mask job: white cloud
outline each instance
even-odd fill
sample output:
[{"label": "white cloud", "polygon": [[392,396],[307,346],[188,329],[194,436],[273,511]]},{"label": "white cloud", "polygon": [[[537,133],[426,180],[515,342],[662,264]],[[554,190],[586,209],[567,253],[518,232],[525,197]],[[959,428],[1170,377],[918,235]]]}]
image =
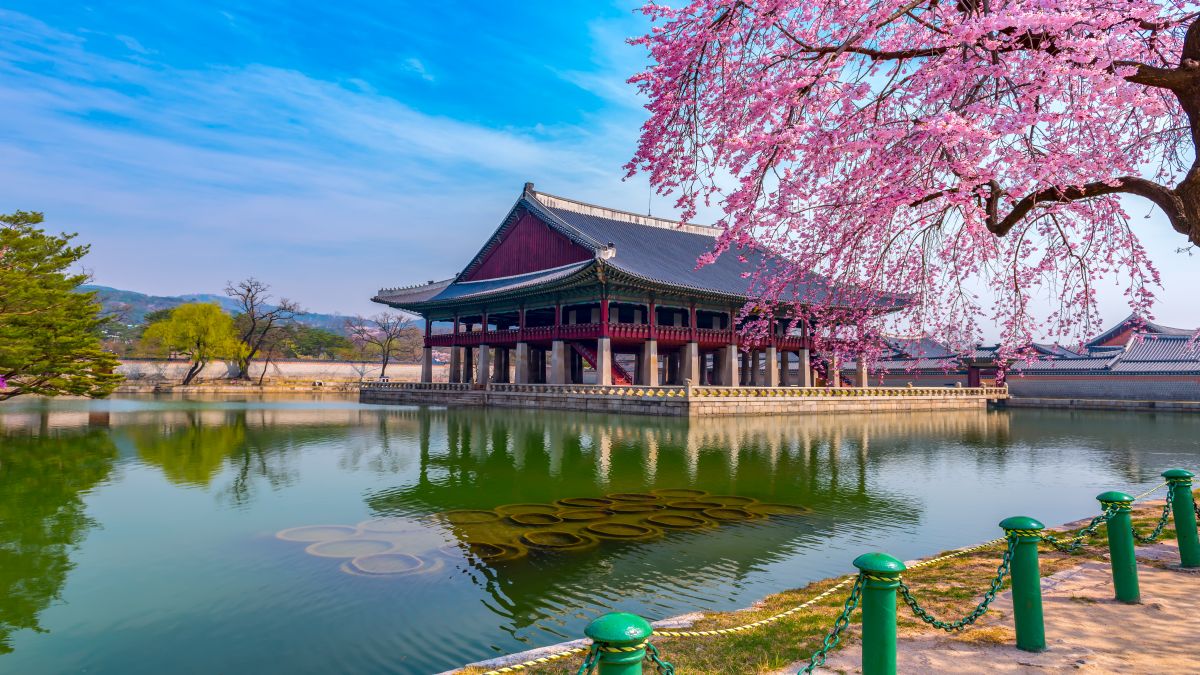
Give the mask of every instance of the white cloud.
[{"label": "white cloud", "polygon": [[410,57],[404,60],[403,65],[406,70],[416,75],[422,79],[432,83],[435,79],[421,60],[415,57]]},{"label": "white cloud", "polygon": [[[319,310],[372,311],[367,299],[375,288],[452,275],[497,224],[527,179],[553,191],[620,206],[646,203],[645,182],[620,182],[638,121],[597,117],[585,128],[531,120],[529,127],[497,129],[440,116],[382,94],[364,80],[333,81],[264,65],[196,71],[104,57],[88,51],[87,43],[21,15],[4,14],[10,41],[0,56],[0,102],[10,134],[0,138],[0,212],[17,208],[45,210],[51,226],[80,231],[80,239],[94,244],[88,263],[101,283],[155,292],[212,291],[227,280],[254,274],[273,283],[277,289]],[[53,62],[50,73],[38,65]]]}]

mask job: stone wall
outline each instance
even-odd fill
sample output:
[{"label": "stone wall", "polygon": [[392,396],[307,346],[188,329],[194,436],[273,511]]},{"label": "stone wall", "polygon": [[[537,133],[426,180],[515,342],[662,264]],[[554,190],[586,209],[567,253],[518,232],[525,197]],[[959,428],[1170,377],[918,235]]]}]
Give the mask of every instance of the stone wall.
[{"label": "stone wall", "polygon": [[1041,374],[1024,377],[1014,373],[1007,381],[1011,396],[1016,398],[1080,399],[1147,401],[1200,401],[1200,377],[1192,376],[1141,375],[1127,375],[1107,374],[1098,376],[1082,375],[1047,375]]},{"label": "stone wall", "polygon": [[1044,398],[1022,397],[1005,400],[1005,406],[1015,408],[1049,408],[1132,411],[1137,412],[1183,412],[1200,413],[1200,401],[1171,401],[1102,399]]},{"label": "stone wall", "polygon": [[[912,385],[918,387],[934,387],[962,385],[967,386],[967,374],[949,373],[888,373],[883,376],[882,385],[892,387]],[[876,384],[879,378],[872,372],[871,379],[872,386]],[[843,372],[843,379],[848,376]]]},{"label": "stone wall", "polygon": [[[377,379],[380,375],[380,365],[376,363],[314,360],[283,360],[271,362],[267,368],[266,382],[283,380],[290,381],[356,382],[365,379]],[[178,360],[123,359],[117,370],[131,383],[148,382],[181,382],[190,367],[190,362]],[[390,381],[415,382],[420,379],[420,364],[396,364],[389,364],[386,372]],[[225,362],[209,363],[198,377],[202,381],[230,379],[237,369],[233,364]],[[448,374],[448,365],[434,365],[434,381],[446,381]],[[257,380],[263,369],[262,361],[251,362],[250,371],[252,379]]]}]

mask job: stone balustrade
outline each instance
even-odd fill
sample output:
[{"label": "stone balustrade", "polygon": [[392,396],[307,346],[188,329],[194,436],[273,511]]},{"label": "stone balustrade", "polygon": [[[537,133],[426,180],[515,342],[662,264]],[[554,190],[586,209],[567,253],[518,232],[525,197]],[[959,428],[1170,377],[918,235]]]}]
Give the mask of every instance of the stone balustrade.
[{"label": "stone balustrade", "polygon": [[439,382],[433,383],[411,382],[396,382],[384,380],[377,380],[373,381],[364,381],[361,386],[361,390],[400,390],[423,391],[468,391],[474,386],[469,383],[451,383]]},{"label": "stone balustrade", "polygon": [[[836,398],[859,397],[884,398],[904,397],[977,398],[996,400],[1008,398],[1007,387],[789,387],[664,386],[658,387],[575,384],[558,385],[538,384],[490,383],[485,389],[489,393],[542,394],[558,394],[576,396],[602,396],[632,398]],[[362,390],[469,391],[477,388],[469,383],[436,383],[369,381],[363,384]]]}]

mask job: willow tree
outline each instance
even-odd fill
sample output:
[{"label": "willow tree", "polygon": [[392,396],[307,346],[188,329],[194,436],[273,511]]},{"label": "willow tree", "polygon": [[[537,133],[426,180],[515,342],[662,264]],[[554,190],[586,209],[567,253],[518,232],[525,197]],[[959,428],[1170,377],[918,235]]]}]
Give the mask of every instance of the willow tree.
[{"label": "willow tree", "polygon": [[147,326],[143,336],[143,343],[151,350],[166,355],[181,355],[190,360],[191,364],[182,381],[182,385],[188,385],[201,373],[207,364],[214,361],[236,361],[244,355],[246,347],[238,338],[232,318],[215,303],[185,303],[172,309],[166,319]]},{"label": "willow tree", "polygon": [[112,392],[122,378],[115,372],[118,362],[116,356],[101,349],[101,330],[105,322],[94,294],[77,292],[79,286],[88,280],[88,275],[72,270],[88,253],[90,247],[70,244],[75,234],[49,234],[37,226],[44,221],[42,213],[18,211],[11,214],[0,214],[0,401],[24,394],[102,397]]},{"label": "willow tree", "polygon": [[[654,30],[633,42],[647,47],[653,64],[632,80],[648,99],[649,113],[630,172],[645,171],[661,193],[674,193],[689,216],[701,202],[720,205],[724,230],[713,256],[744,247],[771,250],[789,263],[751,274],[767,300],[794,299],[800,282],[825,277],[855,291],[812,298],[815,315],[846,312],[858,301],[890,293],[909,293],[913,304],[901,320],[964,344],[979,337],[981,315],[998,323],[1009,346],[1046,334],[1078,336],[1095,329],[1097,281],[1118,278],[1135,313],[1149,316],[1159,278],[1125,209],[1138,203],[1160,211],[1184,248],[1200,244],[1200,165],[1195,154],[1200,126],[1200,32],[1195,3],[1146,0],[1058,0],[1049,3],[1018,0],[779,0],[772,2],[700,0],[677,8],[649,5]],[[1054,304],[1041,309],[1035,299],[1049,296]],[[860,326],[875,320],[863,311]]]}]

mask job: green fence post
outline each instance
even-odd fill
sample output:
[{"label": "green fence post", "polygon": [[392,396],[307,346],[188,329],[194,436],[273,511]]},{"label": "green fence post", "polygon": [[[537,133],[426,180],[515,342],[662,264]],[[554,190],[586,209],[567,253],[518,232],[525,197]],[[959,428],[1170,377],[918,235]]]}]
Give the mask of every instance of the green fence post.
[{"label": "green fence post", "polygon": [[1121,602],[1135,604],[1140,602],[1140,593],[1131,515],[1133,496],[1113,490],[1097,496],[1103,510],[1116,509],[1106,525],[1110,555],[1110,563],[1116,599]]},{"label": "green fence post", "polygon": [[1044,525],[1035,519],[1023,515],[1005,519],[999,523],[1007,537],[1017,539],[1011,562],[1012,587],[1017,648],[1025,651],[1036,652],[1045,650],[1044,618],[1042,608],[1041,581],[1038,557],[1038,545]]},{"label": "green fence post", "polygon": [[864,578],[862,596],[862,675],[895,675],[897,671],[896,635],[897,631],[897,601],[896,592],[900,584],[900,573],[906,569],[902,561],[883,553],[867,553],[856,558],[852,564],[862,572]]},{"label": "green fence post", "polygon": [[1200,568],[1200,536],[1197,532],[1197,525],[1192,492],[1192,483],[1193,473],[1183,469],[1170,469],[1161,474],[1168,482],[1171,488],[1172,508],[1182,568]]},{"label": "green fence post", "polygon": [[642,664],[645,657],[647,640],[652,633],[652,626],[641,617],[630,613],[608,613],[592,621],[585,629],[585,635],[590,638],[599,646],[598,669],[599,675],[642,675]]}]

